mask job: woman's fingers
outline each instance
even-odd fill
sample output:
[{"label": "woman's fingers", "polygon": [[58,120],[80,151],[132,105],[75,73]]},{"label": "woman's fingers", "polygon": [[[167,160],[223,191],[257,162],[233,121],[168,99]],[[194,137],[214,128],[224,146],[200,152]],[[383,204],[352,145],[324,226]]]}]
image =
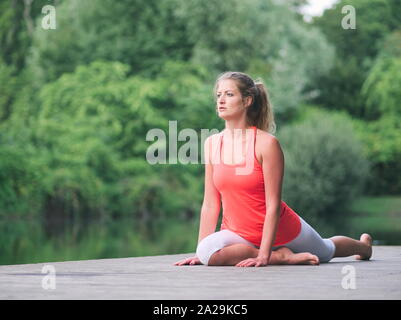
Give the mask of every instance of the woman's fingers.
[{"label": "woman's fingers", "polygon": [[256,265],[256,262],[252,259],[247,259],[245,260],[244,260],[240,262],[235,266],[239,267],[248,267]]},{"label": "woman's fingers", "polygon": [[194,257],[190,263],[190,265],[197,265],[201,264],[201,260],[200,262],[199,258],[195,257],[195,259]]},{"label": "woman's fingers", "polygon": [[193,258],[187,258],[179,261],[174,264],[174,265],[178,266],[187,265],[191,265],[198,264],[198,259],[195,257],[191,257]]},{"label": "woman's fingers", "polygon": [[191,258],[187,258],[189,259],[185,259],[181,264],[182,265],[186,265],[190,263],[191,262]]},{"label": "woman's fingers", "polygon": [[251,261],[244,263],[243,267],[244,266],[245,267],[249,267],[253,265],[253,262]]},{"label": "woman's fingers", "polygon": [[185,260],[181,260],[175,263],[174,265],[179,266],[183,265],[184,264],[185,264],[188,259],[183,259]]},{"label": "woman's fingers", "polygon": [[[178,266],[187,265],[194,265],[201,264],[199,258],[195,257],[190,257],[192,258],[187,258],[179,261],[174,264],[174,265]],[[256,260],[251,258],[242,261],[235,265],[237,267],[251,267],[253,266],[258,267],[262,265],[262,264],[256,261],[254,261]]]},{"label": "woman's fingers", "polygon": [[247,260],[244,260],[240,262],[235,266],[239,267],[243,267],[245,263]]}]

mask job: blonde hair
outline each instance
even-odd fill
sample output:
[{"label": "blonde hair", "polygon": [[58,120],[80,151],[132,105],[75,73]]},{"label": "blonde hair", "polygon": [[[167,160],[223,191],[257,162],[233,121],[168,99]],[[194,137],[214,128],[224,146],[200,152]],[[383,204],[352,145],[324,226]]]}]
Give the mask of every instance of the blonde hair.
[{"label": "blonde hair", "polygon": [[248,126],[255,126],[260,129],[273,134],[276,130],[276,126],[274,118],[273,108],[269,98],[268,92],[262,80],[258,79],[255,82],[251,77],[244,73],[240,72],[233,72],[225,72],[219,75],[215,83],[214,90],[215,96],[220,81],[230,79],[235,81],[243,99],[248,96],[252,96],[252,103],[248,108],[246,117]]}]

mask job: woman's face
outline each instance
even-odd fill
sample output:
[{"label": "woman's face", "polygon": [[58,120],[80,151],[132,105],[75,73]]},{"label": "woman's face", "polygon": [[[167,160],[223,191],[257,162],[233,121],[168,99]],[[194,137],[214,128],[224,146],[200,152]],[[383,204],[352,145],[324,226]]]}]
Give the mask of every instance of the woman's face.
[{"label": "woman's face", "polygon": [[241,94],[237,86],[235,81],[230,79],[224,79],[226,80],[221,80],[218,84],[216,92],[216,107],[218,116],[226,120],[235,117],[241,116],[246,111]]}]

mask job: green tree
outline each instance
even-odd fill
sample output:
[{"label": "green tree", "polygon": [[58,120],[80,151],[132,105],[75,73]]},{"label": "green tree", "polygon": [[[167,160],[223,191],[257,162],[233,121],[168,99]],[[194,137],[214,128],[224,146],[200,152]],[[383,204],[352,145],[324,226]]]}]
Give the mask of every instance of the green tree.
[{"label": "green tree", "polygon": [[[45,85],[40,91],[36,102],[39,106],[27,107],[25,100],[1,130],[2,145],[19,147],[21,156],[29,165],[21,167],[21,171],[36,172],[35,189],[41,194],[37,199],[36,215],[43,213],[47,220],[87,217],[134,217],[137,222],[153,230],[161,222],[170,219],[193,217],[199,209],[203,190],[202,164],[187,165],[179,163],[175,165],[149,164],[146,159],[146,152],[151,143],[145,139],[149,129],[160,128],[168,135],[168,120],[180,120],[179,127],[188,125],[198,128],[208,128],[210,119],[215,116],[213,103],[208,105],[206,99],[197,95],[206,93],[205,84],[200,79],[205,72],[202,68],[174,62],[165,63],[159,78],[149,79],[139,76],[129,76],[129,66],[116,62],[104,62],[98,61],[86,66],[79,66],[75,72],[65,74],[55,81]],[[186,109],[195,111],[199,116],[185,119],[185,115],[192,113]],[[11,174],[11,170],[5,170],[4,175]],[[211,91],[209,99],[213,102]],[[188,204],[187,198],[193,199]],[[178,116],[173,119],[169,115]],[[24,177],[21,182],[27,182]]]},{"label": "green tree", "polygon": [[62,2],[57,8],[57,30],[43,30],[38,23],[34,33],[32,49],[29,58],[29,62],[37,82],[42,83],[57,79],[63,72],[72,72],[79,65],[86,64],[99,59],[104,60],[119,61],[130,66],[130,73],[142,73],[154,76],[166,60],[187,60],[190,54],[192,44],[187,37],[185,21],[175,15],[175,9],[178,4],[177,0],[158,1],[154,0],[123,0],[118,2],[110,0],[101,1],[91,0],[85,1],[74,0]]},{"label": "green tree", "polygon": [[31,43],[35,24],[35,19],[41,15],[41,10],[44,5],[49,4],[46,0],[25,1],[15,0],[5,0],[0,2],[0,60],[3,60],[5,64],[14,67],[16,73],[20,72],[25,66],[25,59]]},{"label": "green tree", "polygon": [[308,108],[303,114],[302,118],[280,130],[278,137],[283,147],[285,158],[285,176],[283,186],[283,198],[291,207],[308,221],[321,226],[322,230],[332,232],[343,223],[346,217],[344,215],[354,199],[363,193],[369,174],[369,163],[363,152],[362,144],[356,135],[350,118],[346,113],[330,112],[324,112],[316,108]]},{"label": "green tree", "polygon": [[9,0],[0,2],[0,122],[7,120],[13,111],[13,106],[23,88],[29,85],[29,79],[25,73],[26,57],[32,42],[34,23],[35,18],[41,15],[41,8],[49,2],[45,0],[27,1]]},{"label": "green tree", "polygon": [[367,123],[359,122],[355,123],[361,138],[365,143],[366,153],[373,164],[373,169],[374,177],[369,186],[369,192],[373,194],[398,194],[401,190],[401,177],[400,173],[401,153],[401,108],[400,104],[401,96],[401,31],[396,31],[389,35],[382,41],[380,53],[376,59],[362,88],[362,94],[366,100],[367,110],[376,120]]},{"label": "green tree", "polygon": [[[326,10],[322,16],[314,19],[313,25],[319,28],[326,36],[330,43],[334,44],[336,51],[336,60],[330,72],[317,78],[313,85],[317,90],[317,96],[309,101],[327,108],[345,110],[350,114],[361,119],[374,120],[373,116],[366,108],[364,97],[361,94],[361,89],[375,58],[381,49],[382,40],[390,33],[401,26],[399,15],[399,1],[395,0],[388,1],[384,0],[352,0],[338,2],[332,9]],[[341,22],[345,15],[340,11],[346,4],[355,7],[356,17],[356,29],[345,29],[341,28]]]},{"label": "green tree", "polygon": [[[71,214],[88,214],[136,215],[140,218],[154,203],[144,195],[159,184],[156,179],[158,170],[152,170],[144,158],[147,145],[143,134],[151,128],[165,126],[164,118],[157,116],[151,105],[150,98],[157,95],[154,84],[141,78],[128,78],[129,67],[119,63],[94,62],[89,67],[79,67],[73,74],[65,74],[56,81],[44,86],[40,93],[41,108],[33,125],[33,141],[39,152],[37,160],[44,164],[43,185],[48,194],[44,209],[47,213],[54,203],[60,209],[65,208]],[[144,209],[141,205],[142,201],[149,201]]]},{"label": "green tree", "polygon": [[15,72],[15,68],[11,65],[11,66],[7,65],[0,60],[0,122],[3,121],[9,117],[12,111],[11,108],[12,103],[15,97],[16,90],[18,81],[16,76],[14,76]]},{"label": "green tree", "polygon": [[[341,0],[335,4],[333,8],[326,10],[321,17],[315,17],[313,24],[321,29],[331,43],[335,45],[337,54],[341,58],[345,58],[351,56],[357,57],[363,67],[364,59],[367,59],[365,68],[368,65],[368,59],[374,58],[377,54],[379,50],[378,44],[380,40],[393,30],[399,26],[401,22],[398,20],[398,26],[394,25],[394,18],[398,13],[394,12],[394,7],[398,1],[394,0],[389,1],[385,0]],[[356,29],[343,29],[341,24],[342,20],[345,16],[341,9],[346,5],[350,5],[355,8],[356,20]]]},{"label": "green tree", "polygon": [[369,112],[382,115],[388,114],[387,115],[396,117],[400,120],[401,116],[401,108],[400,104],[401,98],[401,57],[390,59],[392,58],[384,58],[379,60],[373,67],[362,89],[362,93],[366,96],[366,102]]},{"label": "green tree", "polygon": [[200,5],[198,0],[186,0],[180,10],[180,14],[187,17],[189,34],[195,44],[191,61],[203,64],[214,73],[230,70],[236,70],[248,72],[254,77],[260,77],[264,79],[270,91],[273,104],[276,108],[276,114],[279,119],[284,121],[292,116],[299,104],[309,92],[304,93],[303,89],[315,78],[327,72],[331,65],[334,53],[333,49],[317,29],[299,21],[298,15],[286,5],[277,4],[273,1],[257,0],[240,1],[234,0],[224,2],[220,1],[209,1]]},{"label": "green tree", "polygon": [[398,195],[401,190],[401,137],[400,133],[401,129],[401,124],[400,117],[395,117],[391,115],[384,115],[378,120],[367,123],[363,121],[354,120],[354,126],[359,138],[363,143],[363,148],[365,156],[371,161],[371,179],[369,179],[366,190],[368,194],[379,195],[387,195],[391,194]]},{"label": "green tree", "polygon": [[278,116],[290,117],[304,97],[302,90],[311,79],[325,73],[329,69],[334,52],[317,28],[305,26],[288,6],[275,4],[271,1],[259,0],[249,0],[245,2],[237,0],[223,1],[178,0],[153,1],[136,0],[134,4],[127,0],[116,2],[108,0],[102,2],[91,0],[83,2],[74,0],[62,3],[58,8],[58,28],[50,32],[37,27],[34,34],[34,40],[29,59],[29,65],[37,85],[55,79],[65,72],[72,72],[78,64],[86,64],[97,59],[119,61],[130,66],[132,74],[141,74],[148,77],[156,77],[167,60],[188,61],[205,66],[214,79],[220,71],[235,70],[248,72],[265,79],[271,90]]},{"label": "green tree", "polygon": [[395,116],[393,117],[401,118],[401,107],[399,102],[401,101],[401,31],[397,31],[389,35],[383,43],[383,47],[382,50],[375,61],[362,88],[362,93],[365,98],[368,111],[379,116],[384,115]]}]

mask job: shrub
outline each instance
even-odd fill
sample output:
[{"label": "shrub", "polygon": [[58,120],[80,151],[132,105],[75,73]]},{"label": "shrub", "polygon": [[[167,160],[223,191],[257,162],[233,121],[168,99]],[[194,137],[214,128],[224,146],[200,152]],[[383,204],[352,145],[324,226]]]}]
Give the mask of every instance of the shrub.
[{"label": "shrub", "polygon": [[285,157],[285,176],[283,186],[283,200],[310,223],[339,223],[351,201],[363,191],[369,171],[369,164],[363,154],[361,144],[354,134],[350,119],[344,113],[331,113],[315,110],[308,113],[302,121],[285,127],[277,134],[282,146]]},{"label": "shrub", "polygon": [[372,179],[369,180],[367,186],[367,193],[373,195],[387,195],[392,194],[396,195],[400,194],[401,190],[401,123],[399,118],[390,114],[382,116],[379,120],[373,121],[367,123],[363,121],[355,119],[354,124],[355,129],[358,136],[363,143],[365,153],[372,165]]}]

